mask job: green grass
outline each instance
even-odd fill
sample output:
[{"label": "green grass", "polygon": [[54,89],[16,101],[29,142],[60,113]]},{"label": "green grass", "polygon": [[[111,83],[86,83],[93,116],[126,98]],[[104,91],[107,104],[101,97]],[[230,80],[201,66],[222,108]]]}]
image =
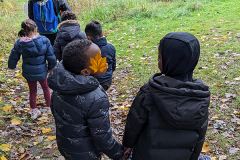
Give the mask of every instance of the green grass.
[{"label": "green grass", "polygon": [[[197,37],[201,45],[201,57],[197,66],[194,72],[194,77],[203,80],[210,88],[212,95],[209,118],[210,118],[209,129],[206,136],[206,142],[210,147],[211,151],[205,154],[219,158],[220,155],[227,155],[227,159],[235,160],[240,158],[240,150],[232,156],[229,152],[230,147],[240,148],[238,143],[240,140],[239,136],[240,128],[235,122],[231,122],[233,115],[239,118],[239,115],[233,114],[234,111],[240,111],[239,83],[233,83],[235,78],[240,76],[240,56],[234,56],[232,53],[240,54],[239,40],[240,36],[239,27],[240,7],[240,2],[236,0],[174,0],[167,2],[152,0],[84,0],[67,0],[77,15],[81,23],[83,32],[87,23],[93,19],[100,20],[107,40],[114,45],[117,51],[117,69],[114,74],[114,78],[117,84],[117,90],[120,94],[117,101],[125,101],[129,96],[128,91],[131,90],[131,94],[135,95],[141,86],[146,82],[152,74],[159,72],[157,65],[157,53],[159,40],[170,32],[189,32]],[[6,86],[0,90],[2,99],[0,105],[0,110],[4,106],[10,104],[10,99],[17,99],[16,95],[11,95],[11,90],[20,85],[24,92],[27,90],[25,82],[19,77],[13,76],[15,72],[7,70],[7,60],[10,52],[17,37],[17,33],[20,29],[20,22],[24,21],[24,16],[22,12],[22,4],[24,0],[8,0],[3,3],[0,2],[0,22],[5,25],[0,25],[0,63],[1,70],[0,73],[0,83]],[[219,128],[217,133],[213,133],[213,125],[217,123],[216,120],[211,119],[216,113],[218,116],[217,120],[222,120],[227,123],[224,129]],[[225,110],[220,107],[223,103],[221,99],[226,98],[225,93],[237,94],[236,98],[224,103],[230,108]],[[1,118],[0,126],[1,130],[11,122]],[[226,138],[221,134],[227,131],[234,138]],[[8,143],[7,139],[0,138],[0,143]],[[15,115],[11,113],[11,117],[20,118],[23,115]],[[216,143],[210,143],[213,138],[219,139]],[[27,97],[21,93],[20,96],[25,101]],[[15,107],[23,106],[22,102],[19,102]],[[7,114],[0,111],[0,117],[1,116]],[[20,66],[17,71],[21,72]],[[217,52],[220,56],[215,56]],[[4,154],[0,150],[0,155]],[[30,120],[25,121],[30,123]]]}]

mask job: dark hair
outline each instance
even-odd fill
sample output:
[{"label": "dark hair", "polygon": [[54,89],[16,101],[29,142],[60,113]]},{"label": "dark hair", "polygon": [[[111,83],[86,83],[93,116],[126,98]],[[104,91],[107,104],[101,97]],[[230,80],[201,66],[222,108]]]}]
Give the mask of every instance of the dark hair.
[{"label": "dark hair", "polygon": [[70,20],[77,20],[77,19],[76,15],[72,12],[67,10],[67,11],[62,12],[61,16],[61,20],[63,21]]},{"label": "dark hair", "polygon": [[87,36],[90,36],[95,39],[101,37],[102,35],[102,29],[101,25],[99,21],[94,20],[90,22],[86,25],[85,32]]},{"label": "dark hair", "polygon": [[89,61],[88,57],[86,53],[92,43],[93,42],[85,39],[81,39],[83,40],[76,40],[71,42],[64,48],[63,53],[62,62],[66,70],[67,70],[76,74],[80,74],[81,70],[82,70],[86,67],[86,63]]},{"label": "dark hair", "polygon": [[28,36],[31,32],[35,32],[34,31],[37,27],[36,23],[32,20],[30,19],[28,19],[24,21],[21,23],[21,29],[18,33],[19,38],[20,37],[23,37]]}]

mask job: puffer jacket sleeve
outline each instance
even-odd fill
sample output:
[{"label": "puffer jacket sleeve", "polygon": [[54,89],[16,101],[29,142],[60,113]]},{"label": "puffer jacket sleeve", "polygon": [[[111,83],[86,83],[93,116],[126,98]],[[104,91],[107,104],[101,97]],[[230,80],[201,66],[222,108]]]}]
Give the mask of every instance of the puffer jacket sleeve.
[{"label": "puffer jacket sleeve", "polygon": [[60,34],[58,33],[53,46],[54,52],[55,57],[56,55],[56,59],[58,59],[60,61],[62,59],[62,55],[61,46],[59,42]]},{"label": "puffer jacket sleeve", "polygon": [[127,123],[126,121],[125,131],[123,139],[123,146],[129,148],[133,148],[142,130],[148,119],[149,110],[147,109],[146,100],[147,102],[146,95],[150,93],[147,93],[146,90],[146,85],[144,85],[138,93],[130,109],[129,113],[127,117]]},{"label": "puffer jacket sleeve", "polygon": [[29,19],[33,19],[32,20],[34,19],[33,10],[33,2],[30,0],[28,2],[28,15]]},{"label": "puffer jacket sleeve", "polygon": [[66,1],[64,0],[58,0],[59,4],[59,8],[62,12],[67,10],[72,11],[70,7]]},{"label": "puffer jacket sleeve", "polygon": [[118,159],[122,158],[123,154],[123,146],[116,141],[112,134],[109,117],[109,102],[107,97],[103,98],[101,98],[94,102],[92,106],[88,112],[88,115],[87,122],[90,130],[91,136],[97,148],[104,153],[109,157],[113,159]]},{"label": "puffer jacket sleeve", "polygon": [[14,48],[13,48],[9,57],[8,64],[8,68],[13,69],[15,69],[18,61],[19,61],[21,54],[18,52],[17,47],[17,41],[14,45]]},{"label": "puffer jacket sleeve", "polygon": [[205,121],[201,127],[200,131],[199,132],[199,138],[195,147],[194,150],[193,154],[192,154],[190,159],[188,160],[194,160],[198,159],[200,153],[202,149],[203,144],[205,139],[205,135],[207,130],[208,120],[208,115],[206,115],[204,121]]},{"label": "puffer jacket sleeve", "polygon": [[48,70],[52,70],[55,66],[57,64],[55,54],[54,56],[54,52],[51,44],[49,39],[45,38],[47,39],[47,46],[46,59],[48,62]]}]

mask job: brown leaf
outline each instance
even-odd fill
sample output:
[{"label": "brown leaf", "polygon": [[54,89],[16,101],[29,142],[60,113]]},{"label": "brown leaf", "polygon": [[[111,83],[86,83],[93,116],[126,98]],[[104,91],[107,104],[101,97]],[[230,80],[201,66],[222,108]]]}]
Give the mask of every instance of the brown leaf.
[{"label": "brown leaf", "polygon": [[214,143],[218,142],[218,139],[216,138],[212,138],[214,139],[209,140],[209,142]]}]

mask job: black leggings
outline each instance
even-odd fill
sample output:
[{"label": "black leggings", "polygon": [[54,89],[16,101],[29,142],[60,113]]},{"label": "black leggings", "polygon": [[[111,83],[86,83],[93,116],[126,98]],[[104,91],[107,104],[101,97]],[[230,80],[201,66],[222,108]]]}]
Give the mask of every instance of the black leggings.
[{"label": "black leggings", "polygon": [[53,33],[55,34],[39,34],[46,37],[50,40],[52,47],[54,44],[54,42],[56,38],[56,34],[58,33]]}]

